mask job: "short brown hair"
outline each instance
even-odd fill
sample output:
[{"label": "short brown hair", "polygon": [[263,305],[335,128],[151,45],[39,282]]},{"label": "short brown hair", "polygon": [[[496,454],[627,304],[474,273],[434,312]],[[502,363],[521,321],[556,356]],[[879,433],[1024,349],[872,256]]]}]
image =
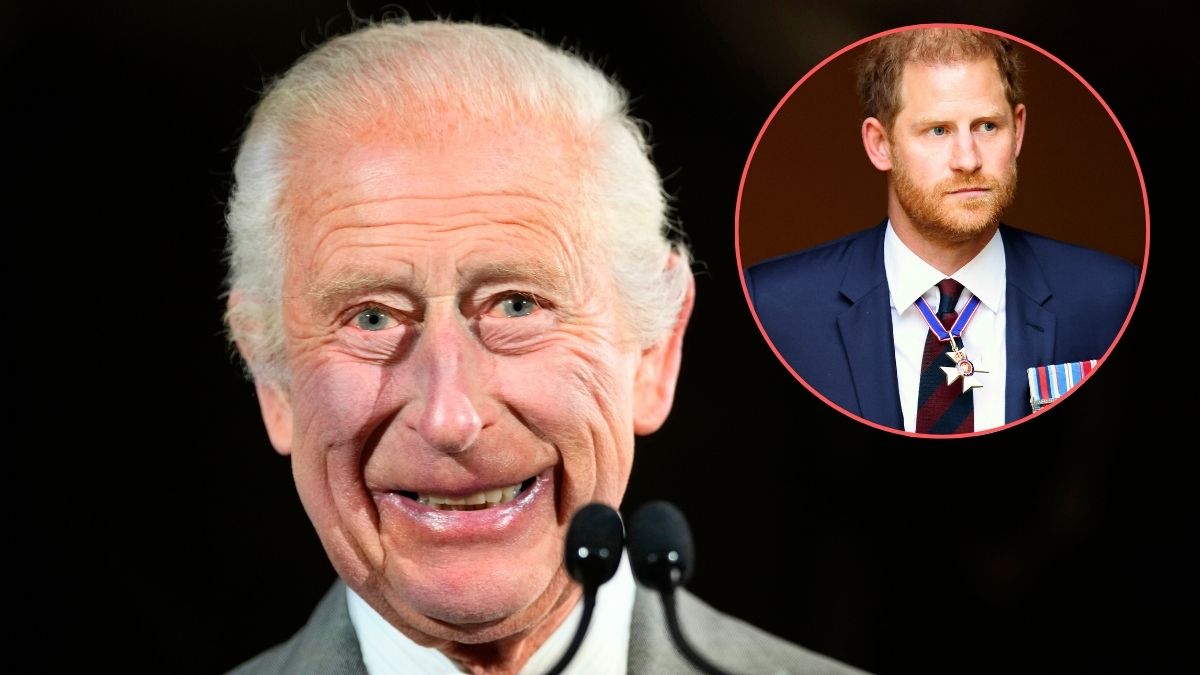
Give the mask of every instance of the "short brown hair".
[{"label": "short brown hair", "polygon": [[857,81],[859,94],[865,116],[878,118],[889,131],[900,108],[900,88],[904,65],[909,63],[932,64],[964,62],[991,57],[997,65],[1009,105],[1015,107],[1023,98],[1020,74],[1021,66],[1019,56],[1012,41],[991,33],[965,28],[923,28],[892,33],[871,42],[859,64]]}]

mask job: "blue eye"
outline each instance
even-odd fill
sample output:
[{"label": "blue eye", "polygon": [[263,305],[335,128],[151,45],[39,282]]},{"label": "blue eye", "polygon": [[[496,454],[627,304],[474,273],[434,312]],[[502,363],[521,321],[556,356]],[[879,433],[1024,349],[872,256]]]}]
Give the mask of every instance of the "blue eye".
[{"label": "blue eye", "polygon": [[368,308],[358,313],[355,318],[355,322],[358,327],[364,330],[371,331],[376,331],[383,330],[392,326],[395,322],[388,314],[377,308]]},{"label": "blue eye", "polygon": [[504,316],[510,318],[514,318],[527,316],[533,312],[538,306],[534,299],[524,294],[514,293],[504,298],[498,305]]},{"label": "blue eye", "polygon": [[995,123],[989,122],[985,122],[980,124],[980,128],[982,131],[989,132],[994,131],[997,127]]},{"label": "blue eye", "polygon": [[930,129],[931,133],[935,136],[940,136],[947,135],[948,131],[947,127],[943,126],[937,126]]}]

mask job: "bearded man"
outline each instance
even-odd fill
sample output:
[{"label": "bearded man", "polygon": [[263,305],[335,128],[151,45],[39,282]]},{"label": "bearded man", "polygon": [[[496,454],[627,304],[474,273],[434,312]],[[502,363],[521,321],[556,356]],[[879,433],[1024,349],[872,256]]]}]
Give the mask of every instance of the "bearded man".
[{"label": "bearded man", "polygon": [[870,43],[859,69],[859,92],[866,115],[860,131],[868,159],[888,177],[887,220],[876,227],[820,246],[755,265],[745,275],[747,291],[763,329],[784,360],[815,392],[844,411],[881,427],[925,434],[965,434],[996,428],[1032,413],[1029,369],[1047,365],[1067,374],[1084,372],[1108,350],[1124,323],[1138,286],[1139,270],[1120,259],[1002,225],[999,216],[1015,197],[1018,164],[1028,113],[1022,99],[1019,58],[1009,40],[983,31],[961,28],[923,28],[889,34]]}]

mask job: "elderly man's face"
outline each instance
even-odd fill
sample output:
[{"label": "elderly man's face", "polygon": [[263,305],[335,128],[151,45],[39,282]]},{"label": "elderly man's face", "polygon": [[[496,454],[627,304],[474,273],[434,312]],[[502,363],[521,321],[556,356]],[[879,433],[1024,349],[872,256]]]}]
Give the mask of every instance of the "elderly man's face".
[{"label": "elderly man's face", "polygon": [[574,511],[591,500],[619,504],[631,470],[634,433],[654,430],[670,408],[682,326],[662,345],[646,350],[631,340],[603,253],[590,236],[596,225],[580,207],[583,164],[574,149],[542,130],[521,129],[411,147],[369,138],[354,147],[301,159],[287,190],[286,209],[292,214],[284,294],[288,355],[292,378],[288,392],[259,386],[264,416],[276,448],[292,455],[294,475],[303,503],[340,575],[390,621],[424,643],[491,641],[536,627],[565,612],[577,594],[561,569],[564,531]]},{"label": "elderly man's face", "polygon": [[891,186],[895,197],[915,228],[929,238],[952,241],[966,241],[990,229],[1015,196],[1017,159],[1023,134],[1025,112],[1023,104],[1013,108],[1007,101],[997,66],[992,59],[969,62],[941,64],[906,64],[901,81],[901,105],[890,134]]}]

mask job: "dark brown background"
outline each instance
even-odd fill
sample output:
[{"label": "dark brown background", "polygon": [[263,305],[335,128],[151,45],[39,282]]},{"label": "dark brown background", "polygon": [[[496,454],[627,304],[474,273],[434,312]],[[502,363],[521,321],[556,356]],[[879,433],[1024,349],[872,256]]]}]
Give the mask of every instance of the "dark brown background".
[{"label": "dark brown background", "polygon": [[[855,68],[865,44],[841,54],[803,81],[779,109],[755,149],[745,178],[739,213],[739,242],[743,265],[750,266],[761,260],[810,247],[873,226],[886,218],[886,175],[869,164],[859,134],[863,116],[855,90]],[[1113,121],[1093,95],[1073,75],[1042,53],[1021,45],[1027,113],[1026,134],[1018,164],[1019,180],[1016,200],[1003,216],[1004,222],[1033,232],[1122,256],[1139,267],[1144,265],[1146,222],[1141,188],[1131,154]]]}]

